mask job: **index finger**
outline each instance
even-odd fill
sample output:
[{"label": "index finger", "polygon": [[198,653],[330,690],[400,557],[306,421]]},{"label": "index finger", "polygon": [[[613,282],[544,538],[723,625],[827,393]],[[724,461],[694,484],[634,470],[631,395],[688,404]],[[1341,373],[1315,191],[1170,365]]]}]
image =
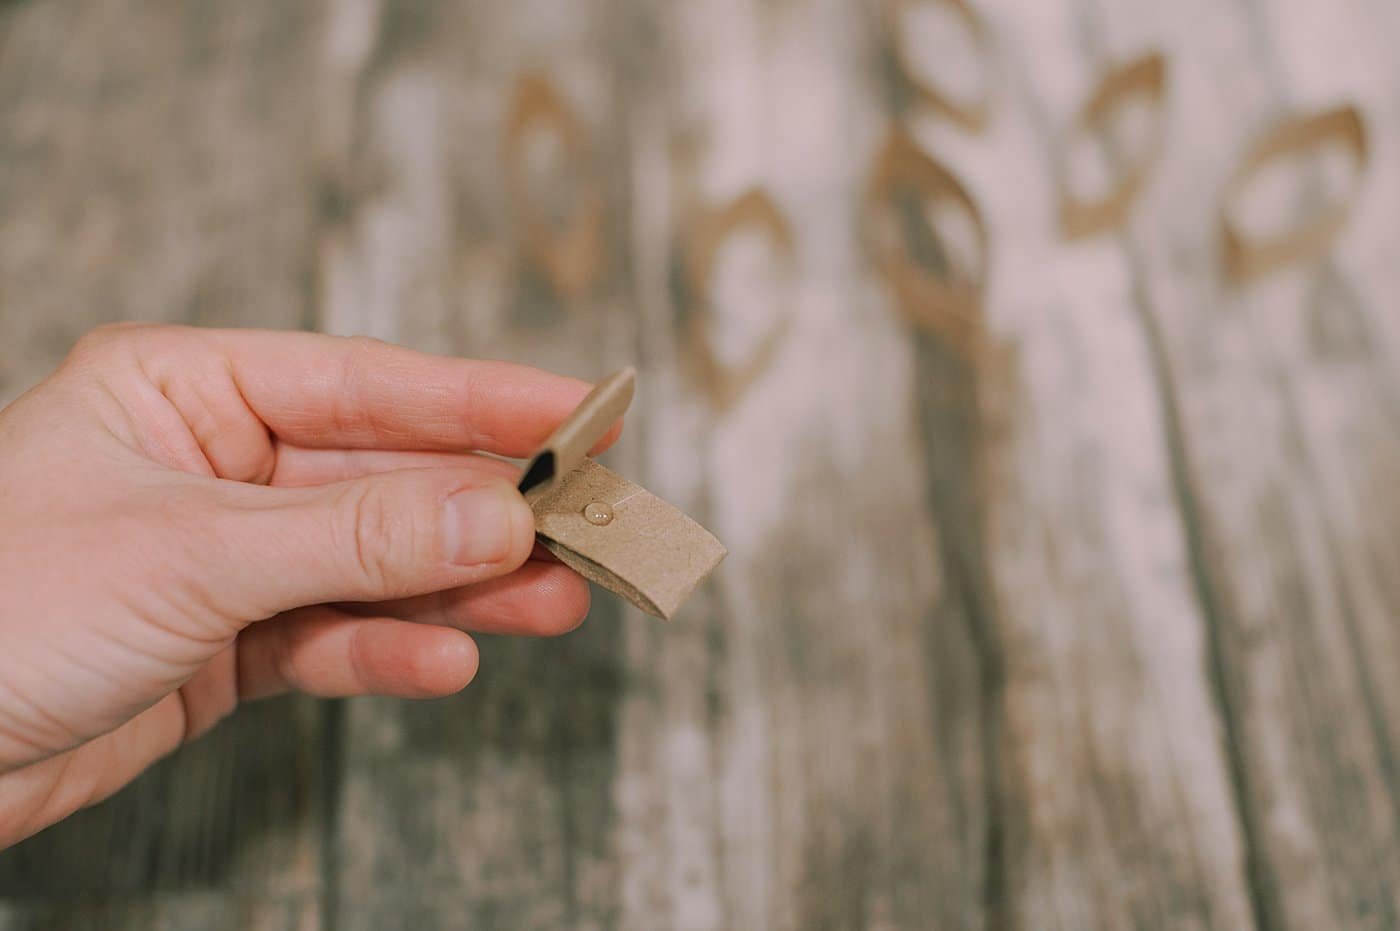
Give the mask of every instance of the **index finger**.
[{"label": "index finger", "polygon": [[[587,382],[512,363],[461,359],[422,353],[364,337],[339,337],[310,333],[227,329],[213,334],[230,365],[231,375],[251,411],[280,439],[305,447],[419,450],[478,450],[517,458],[531,454],[592,388]],[[622,429],[619,421],[592,450],[596,454],[614,442]]]}]

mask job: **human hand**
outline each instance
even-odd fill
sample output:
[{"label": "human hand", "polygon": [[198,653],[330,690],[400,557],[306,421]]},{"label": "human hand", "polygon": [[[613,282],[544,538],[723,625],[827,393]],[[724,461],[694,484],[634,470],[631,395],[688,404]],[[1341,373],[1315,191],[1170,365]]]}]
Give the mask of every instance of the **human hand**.
[{"label": "human hand", "polygon": [[[84,337],[58,372],[0,413],[0,848],[109,795],[184,741],[205,732],[242,702],[294,689],[314,695],[444,696],[463,688],[476,673],[478,654],[468,632],[557,634],[576,627],[588,610],[588,589],[579,577],[535,548],[532,512],[514,487],[515,466],[477,452],[519,457],[530,453],[588,392],[588,384],[520,366],[428,356],[373,341],[306,334],[120,325]],[[618,424],[598,448],[616,439]]]}]

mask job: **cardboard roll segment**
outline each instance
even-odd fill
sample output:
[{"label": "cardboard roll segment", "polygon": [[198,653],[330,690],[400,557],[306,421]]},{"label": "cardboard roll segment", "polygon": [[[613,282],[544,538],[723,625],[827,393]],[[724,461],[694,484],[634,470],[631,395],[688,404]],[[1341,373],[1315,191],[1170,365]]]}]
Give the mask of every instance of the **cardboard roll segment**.
[{"label": "cardboard roll segment", "polygon": [[[1161,53],[1153,52],[1111,69],[1104,74],[1068,129],[1060,148],[1060,187],[1059,222],[1062,235],[1070,240],[1086,237],[1121,224],[1143,188],[1164,147],[1167,61]],[[1105,135],[1112,118],[1139,99],[1151,108],[1152,122],[1147,139],[1118,169],[1105,191],[1097,197],[1086,197],[1076,191],[1069,177],[1069,165],[1075,141],[1083,135]]]},{"label": "cardboard roll segment", "polygon": [[703,211],[687,236],[684,258],[686,279],[690,294],[690,315],[686,329],[685,350],[689,367],[714,406],[721,411],[731,408],[771,366],[792,326],[791,310],[778,316],[745,359],[733,365],[722,362],[714,351],[707,323],[712,317],[711,282],[720,251],[730,238],[748,230],[762,234],[774,245],[781,260],[791,268],[795,260],[795,238],[792,228],[766,191],[753,187],[721,208]]},{"label": "cardboard roll segment", "polygon": [[[1267,132],[1247,149],[1226,188],[1221,207],[1221,223],[1225,273],[1235,281],[1245,281],[1278,268],[1313,258],[1326,251],[1344,226],[1357,197],[1369,160],[1367,131],[1359,110],[1349,105],[1288,119]],[[1287,160],[1321,152],[1327,145],[1339,145],[1352,162],[1354,180],[1344,195],[1315,210],[1294,225],[1265,235],[1251,235],[1238,218],[1238,203],[1251,182],[1270,167]]]},{"label": "cardboard roll segment", "polygon": [[673,506],[587,457],[589,452],[626,411],[635,392],[636,372],[630,367],[601,381],[527,463],[518,487],[535,513],[537,535],[544,546],[587,579],[620,595],[647,614],[670,619],[693,590],[718,566],[727,551],[711,533]]},{"label": "cardboard roll segment", "polygon": [[[954,345],[969,351],[975,350],[983,339],[982,301],[987,271],[989,241],[982,213],[963,185],[951,172],[918,147],[903,129],[895,128],[877,157],[867,193],[865,221],[877,268],[893,290],[900,312],[912,324],[941,336]],[[972,255],[961,268],[928,218],[928,210],[940,206],[953,207],[966,221],[972,235]]]},{"label": "cardboard roll segment", "polygon": [[589,580],[620,595],[647,614],[670,620],[696,587],[718,566],[727,552],[715,537],[672,505],[588,458],[556,489],[535,502],[536,526],[541,543],[565,564]]},{"label": "cardboard roll segment", "polygon": [[573,206],[561,223],[551,222],[539,207],[526,175],[526,148],[533,132],[554,132],[569,166],[588,166],[590,157],[587,131],[549,79],[537,73],[522,76],[515,90],[504,133],[502,155],[509,198],[521,229],[525,256],[541,270],[555,292],[565,300],[578,300],[588,295],[600,280],[605,262],[605,205],[603,192],[594,174],[585,170],[572,194]]},{"label": "cardboard roll segment", "polygon": [[[891,0],[888,13],[894,38],[893,55],[904,85],[919,105],[969,132],[982,132],[989,120],[993,92],[992,75],[991,32],[968,0]],[[966,28],[974,44],[983,82],[981,94],[974,100],[959,100],[919,75],[909,56],[903,17],[918,6],[934,2],[953,13]]]}]

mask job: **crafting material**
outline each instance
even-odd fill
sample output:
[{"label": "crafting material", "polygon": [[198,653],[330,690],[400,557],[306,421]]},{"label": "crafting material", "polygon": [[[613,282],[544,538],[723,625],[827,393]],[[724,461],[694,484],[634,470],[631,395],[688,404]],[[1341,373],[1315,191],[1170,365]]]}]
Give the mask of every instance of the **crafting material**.
[{"label": "crafting material", "polygon": [[605,212],[603,191],[592,172],[584,171],[572,196],[574,205],[561,223],[551,222],[537,204],[527,179],[525,149],[532,132],[552,131],[557,134],[566,164],[572,167],[589,165],[589,148],[586,130],[551,82],[541,74],[525,74],[518,83],[504,134],[502,155],[508,193],[522,230],[526,257],[537,265],[560,298],[573,301],[586,296],[600,280],[604,265],[605,233]]},{"label": "crafting material", "polygon": [[[938,334],[964,349],[974,350],[980,340],[983,323],[981,304],[987,269],[988,235],[980,209],[954,175],[921,149],[903,129],[896,126],[877,158],[867,197],[866,224],[878,268],[894,290],[898,307],[909,322]],[[968,268],[960,268],[927,218],[939,206],[957,209],[970,224],[975,252]]]},{"label": "crafting material", "polygon": [[[1142,189],[1164,146],[1164,101],[1166,82],[1166,59],[1159,53],[1153,52],[1110,70],[1103,76],[1071,126],[1061,148],[1060,206],[1059,211],[1061,232],[1068,239],[1082,238],[1119,225]],[[1151,106],[1153,117],[1149,138],[1118,168],[1116,179],[1100,197],[1086,198],[1075,191],[1068,177],[1068,161],[1074,140],[1082,134],[1093,133],[1104,134],[1113,115],[1139,97]]]},{"label": "crafting material", "polygon": [[673,506],[587,457],[588,453],[627,409],[635,391],[636,373],[630,367],[601,381],[528,462],[518,486],[535,511],[537,537],[548,550],[584,577],[624,597],[642,611],[661,618],[670,619],[697,585],[719,565],[727,551],[711,533]]},{"label": "crafting material", "polygon": [[771,365],[792,325],[791,312],[781,313],[763,335],[755,349],[743,361],[733,365],[724,364],[714,352],[706,323],[711,311],[711,279],[719,250],[730,237],[748,229],[765,233],[775,246],[781,259],[790,267],[794,261],[794,232],[766,191],[753,187],[721,208],[703,212],[687,236],[686,271],[691,300],[691,312],[685,344],[691,367],[702,387],[717,410],[724,411],[733,406]]},{"label": "crafting material", "polygon": [[[1228,185],[1220,209],[1225,268],[1228,275],[1237,281],[1247,280],[1279,267],[1315,257],[1325,252],[1343,227],[1357,196],[1369,158],[1367,131],[1360,113],[1353,105],[1288,119],[1260,137],[1246,152]],[[1340,144],[1353,162],[1356,180],[1344,196],[1311,213],[1297,225],[1265,237],[1246,234],[1236,215],[1235,205],[1242,191],[1258,173],[1280,160],[1319,151],[1329,144]]]}]

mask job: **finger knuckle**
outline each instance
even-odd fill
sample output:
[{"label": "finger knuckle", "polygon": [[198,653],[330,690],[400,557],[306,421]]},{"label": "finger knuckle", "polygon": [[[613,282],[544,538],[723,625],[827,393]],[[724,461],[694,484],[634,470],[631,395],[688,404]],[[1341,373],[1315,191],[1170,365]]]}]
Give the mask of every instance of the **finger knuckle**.
[{"label": "finger knuckle", "polygon": [[388,583],[392,574],[391,557],[393,524],[382,496],[371,487],[351,490],[346,510],[350,516],[350,533],[341,536],[349,541],[354,565],[367,589],[378,590]]},{"label": "finger knuckle", "polygon": [[358,335],[344,337],[346,349],[341,358],[338,376],[339,382],[333,414],[336,428],[342,431],[353,431],[365,427],[364,385],[376,374],[372,371],[375,358],[381,347],[387,345],[383,341],[369,336]]},{"label": "finger knuckle", "polygon": [[367,592],[375,595],[398,592],[406,588],[408,568],[416,558],[418,521],[410,508],[396,507],[382,489],[371,485],[352,489],[347,492],[348,499],[341,512],[348,515],[349,529],[340,536],[349,548],[349,558],[361,583]]},{"label": "finger knuckle", "polygon": [[89,331],[78,339],[70,351],[67,360],[71,366],[132,356],[141,348],[157,346],[184,339],[194,328],[155,323],[124,321],[103,324]]},{"label": "finger knuckle", "polygon": [[363,376],[368,374],[381,350],[387,344],[377,338],[360,335],[345,337],[346,350],[343,354],[341,373],[345,388],[358,385]]},{"label": "finger knuckle", "polygon": [[148,329],[148,325],[128,323],[108,323],[90,330],[76,341],[69,353],[68,358],[69,362],[79,362],[108,356],[129,345],[135,334],[141,330]]}]

